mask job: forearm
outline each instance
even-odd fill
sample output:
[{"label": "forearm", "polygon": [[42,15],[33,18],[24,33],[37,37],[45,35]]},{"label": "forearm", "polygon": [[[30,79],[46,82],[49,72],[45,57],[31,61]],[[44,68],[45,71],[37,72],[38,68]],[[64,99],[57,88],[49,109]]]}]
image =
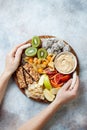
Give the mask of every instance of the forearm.
[{"label": "forearm", "polygon": [[7,72],[3,72],[0,77],[0,105],[2,101],[7,87],[8,82],[11,76],[11,74]]},{"label": "forearm", "polygon": [[41,130],[43,127],[54,114],[60,107],[60,103],[56,103],[55,101],[49,105],[46,109],[41,112],[36,116],[31,119],[20,128],[18,129],[21,130],[26,130],[24,129],[28,130],[30,129],[31,130]]}]

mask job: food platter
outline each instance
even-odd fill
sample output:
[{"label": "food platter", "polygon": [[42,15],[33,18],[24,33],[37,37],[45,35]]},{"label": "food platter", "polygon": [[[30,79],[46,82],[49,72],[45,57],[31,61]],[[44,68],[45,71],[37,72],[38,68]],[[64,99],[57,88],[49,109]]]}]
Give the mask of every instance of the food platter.
[{"label": "food platter", "polygon": [[74,50],[68,43],[63,40],[60,40],[54,36],[50,36],[46,35],[47,36],[35,36],[31,39],[24,43],[26,44],[30,44],[30,47],[27,48],[23,51],[20,64],[18,68],[14,74],[14,78],[19,89],[28,97],[37,101],[46,102],[51,102],[55,99],[56,95],[59,90],[69,79],[73,77],[76,73],[79,74],[79,64],[77,56]]}]

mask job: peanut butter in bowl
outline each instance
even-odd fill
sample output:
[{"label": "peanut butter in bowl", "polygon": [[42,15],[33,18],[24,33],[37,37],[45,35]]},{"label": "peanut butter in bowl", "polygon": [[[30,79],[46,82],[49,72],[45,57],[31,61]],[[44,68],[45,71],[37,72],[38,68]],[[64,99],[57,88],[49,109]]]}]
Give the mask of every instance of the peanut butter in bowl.
[{"label": "peanut butter in bowl", "polygon": [[63,74],[69,74],[73,72],[74,72],[75,68],[76,70],[77,64],[77,60],[73,53],[69,52],[65,51],[67,52],[62,52],[57,55],[54,62],[55,67],[57,70],[58,71]]}]

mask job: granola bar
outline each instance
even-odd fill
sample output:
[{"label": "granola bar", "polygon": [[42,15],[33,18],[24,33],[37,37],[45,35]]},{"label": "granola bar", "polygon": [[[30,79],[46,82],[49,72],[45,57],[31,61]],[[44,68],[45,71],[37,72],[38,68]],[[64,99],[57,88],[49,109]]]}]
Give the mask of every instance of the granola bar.
[{"label": "granola bar", "polygon": [[33,82],[33,80],[31,76],[23,69],[25,78],[27,85],[30,84],[34,83]]},{"label": "granola bar", "polygon": [[16,72],[16,75],[18,83],[20,88],[26,88],[27,87],[24,77],[23,70],[22,66],[21,68],[20,66]]},{"label": "granola bar", "polygon": [[40,76],[38,72],[36,72],[31,64],[27,63],[23,66],[23,67],[27,72],[34,80],[34,81],[38,81]]}]

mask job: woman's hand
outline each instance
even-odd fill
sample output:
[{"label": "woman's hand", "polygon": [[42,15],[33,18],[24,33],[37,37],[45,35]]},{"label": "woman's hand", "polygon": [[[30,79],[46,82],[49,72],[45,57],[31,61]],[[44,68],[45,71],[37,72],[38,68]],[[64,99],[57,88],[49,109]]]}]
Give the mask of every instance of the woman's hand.
[{"label": "woman's hand", "polygon": [[46,108],[36,116],[32,118],[26,123],[22,126],[21,126],[19,130],[30,130],[28,129],[35,130],[42,130],[43,127],[54,114],[60,107],[61,105],[76,97],[78,89],[79,83],[79,79],[77,76],[76,84],[75,82],[74,88],[71,89],[70,86],[71,88],[71,84],[72,80],[70,80],[59,90],[57,95],[54,101]]},{"label": "woman's hand", "polygon": [[72,79],[71,79],[65,84],[64,85],[58,92],[56,97],[54,101],[55,102],[57,102],[55,103],[59,105],[60,103],[62,105],[73,99],[77,96],[79,84],[79,80],[78,75],[76,81],[76,82],[73,88],[71,90],[71,87]]},{"label": "woman's hand", "polygon": [[4,72],[8,74],[12,75],[18,67],[21,59],[21,55],[23,50],[24,49],[30,46],[30,44],[25,44],[27,45],[21,44],[17,46],[9,53],[8,54],[6,58],[6,63]]},{"label": "woman's hand", "polygon": [[6,60],[5,70],[4,71],[0,77],[0,82],[1,80],[0,85],[0,104],[1,104],[3,97],[4,97],[8,82],[11,76],[17,68],[19,65],[21,59],[21,55],[23,50],[24,49],[30,46],[30,44],[25,44],[27,45],[21,44],[17,46],[7,55]]}]

